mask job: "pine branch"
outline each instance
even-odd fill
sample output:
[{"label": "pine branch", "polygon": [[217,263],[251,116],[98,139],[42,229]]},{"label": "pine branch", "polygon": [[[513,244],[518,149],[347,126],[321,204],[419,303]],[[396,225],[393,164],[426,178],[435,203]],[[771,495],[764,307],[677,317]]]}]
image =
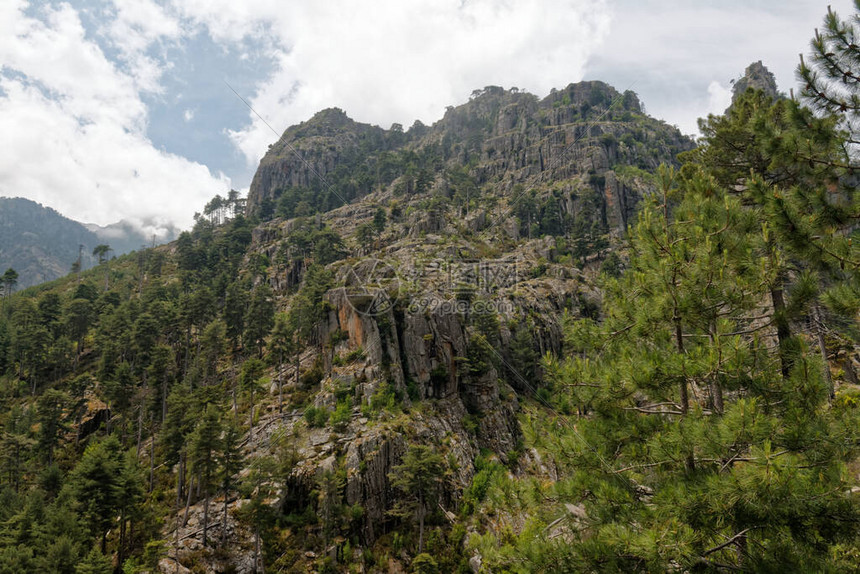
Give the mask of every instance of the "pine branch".
[{"label": "pine branch", "polygon": [[737,533],[724,543],[703,552],[701,556],[705,557],[711,554],[719,551],[733,544],[740,539],[745,536],[747,532],[754,529],[762,527],[751,527],[743,530]]}]

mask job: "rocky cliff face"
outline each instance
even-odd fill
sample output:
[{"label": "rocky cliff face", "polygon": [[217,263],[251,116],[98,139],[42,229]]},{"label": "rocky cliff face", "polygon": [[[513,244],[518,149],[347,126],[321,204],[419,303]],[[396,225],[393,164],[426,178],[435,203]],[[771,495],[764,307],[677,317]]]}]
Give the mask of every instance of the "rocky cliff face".
[{"label": "rocky cliff face", "polygon": [[[409,130],[386,130],[353,121],[338,109],[322,111],[307,122],[288,130],[263,158],[250,188],[248,203],[250,212],[270,213],[287,190],[304,187],[317,196],[326,195],[327,209],[393,186],[413,192],[420,169],[430,170],[427,177],[438,186],[446,187],[445,169],[465,168],[478,187],[491,188],[498,195],[510,194],[516,184],[545,193],[549,187],[561,188],[568,194],[591,189],[599,195],[597,209],[587,209],[603,225],[620,233],[624,229],[642,192],[609,174],[618,166],[649,170],[664,162],[672,163],[678,152],[691,148],[693,144],[677,130],[643,114],[637,96],[631,92],[621,94],[603,82],[581,82],[553,92],[542,101],[529,93],[492,87],[474,91],[469,103],[449,108],[443,118],[429,128],[418,123]],[[583,211],[575,201],[562,203],[563,215],[575,217]]]}]

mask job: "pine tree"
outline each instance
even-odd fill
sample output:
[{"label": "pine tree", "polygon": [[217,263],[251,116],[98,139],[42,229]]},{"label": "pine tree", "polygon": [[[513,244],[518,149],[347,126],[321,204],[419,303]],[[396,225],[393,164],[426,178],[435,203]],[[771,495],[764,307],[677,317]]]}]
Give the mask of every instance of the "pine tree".
[{"label": "pine tree", "polygon": [[112,250],[110,246],[106,244],[100,244],[93,249],[92,255],[98,258],[98,264],[104,267],[105,278],[104,291],[108,291],[109,287],[109,255]]},{"label": "pine tree", "polygon": [[239,379],[240,387],[247,392],[249,400],[249,438],[253,438],[255,395],[260,387],[260,380],[265,368],[264,362],[256,358],[252,358],[243,363]]},{"label": "pine tree", "polygon": [[272,329],[274,322],[275,307],[272,290],[265,282],[256,287],[252,294],[250,302],[245,319],[245,330],[243,338],[244,342],[256,350],[258,357],[262,357],[266,338]]},{"label": "pine tree", "polygon": [[203,491],[204,497],[204,517],[202,531],[202,543],[206,547],[209,516],[209,507],[211,491],[215,485],[218,469],[218,456],[222,448],[222,426],[219,413],[216,407],[211,404],[208,405],[190,438],[189,451],[189,458],[191,470],[197,475],[198,483]]},{"label": "pine tree", "polygon": [[19,276],[16,270],[10,267],[4,273],[0,281],[3,287],[4,298],[8,298],[13,293],[14,289],[18,282]]},{"label": "pine tree", "polygon": [[424,527],[426,515],[431,502],[438,493],[441,485],[441,481],[445,471],[443,458],[429,447],[422,445],[411,445],[405,454],[401,464],[394,466],[389,474],[389,478],[392,486],[400,491],[402,496],[396,504],[391,513],[397,516],[414,518],[418,522],[419,528],[419,537],[418,554],[422,553],[424,549]]},{"label": "pine tree", "polygon": [[[801,99],[825,119],[832,119],[845,133],[845,170],[848,176],[839,179],[840,193],[836,196],[843,201],[807,206],[817,218],[823,212],[829,212],[841,217],[828,216],[824,221],[831,226],[811,244],[806,236],[799,237],[798,244],[815,251],[825,237],[831,241],[824,255],[837,259],[840,271],[847,276],[823,293],[821,299],[830,312],[829,323],[837,323],[840,334],[851,338],[855,344],[860,338],[857,333],[857,321],[845,322],[840,318],[857,317],[860,312],[860,243],[850,240],[850,235],[844,231],[849,222],[856,240],[856,222],[860,214],[860,197],[856,192],[855,183],[860,135],[860,2],[855,1],[854,13],[849,19],[842,19],[828,7],[822,31],[817,30],[811,44],[811,53],[808,63],[802,56],[796,73],[802,85]],[[816,306],[813,319],[819,327],[818,333],[823,342],[821,311]],[[850,372],[849,379],[857,380],[850,362],[844,362],[843,367]]]},{"label": "pine tree", "polygon": [[660,195],[645,204],[630,238],[630,266],[620,280],[607,279],[603,323],[587,319],[574,322],[567,339],[574,357],[555,367],[560,389],[571,389],[571,401],[590,403],[576,423],[556,425],[560,436],[542,438],[565,469],[546,499],[560,498],[571,506],[582,505],[573,524],[566,531],[567,544],[560,546],[537,524],[530,525],[506,563],[527,564],[527,569],[653,571],[738,569],[752,571],[821,571],[832,567],[840,544],[852,544],[860,515],[848,492],[852,481],[844,465],[857,455],[856,409],[827,407],[827,389],[815,357],[800,344],[787,378],[780,373],[779,354],[767,346],[766,327],[772,312],[764,305],[770,269],[758,261],[761,240],[757,216],[700,170],[688,169],[679,183],[670,169],[659,170]]},{"label": "pine tree", "polygon": [[81,512],[91,531],[101,537],[101,550],[103,554],[106,550],[107,533],[117,516],[122,505],[123,485],[122,475],[123,471],[123,461],[120,443],[113,435],[89,445],[70,476],[70,482],[72,490],[81,507]]},{"label": "pine tree", "polygon": [[848,143],[853,146],[860,143],[856,138],[860,127],[860,111],[860,29],[858,29],[858,13],[860,13],[860,3],[855,1],[855,13],[849,20],[844,20],[828,7],[822,31],[816,29],[814,38],[811,42],[811,52],[808,64],[800,55],[800,64],[797,69],[797,76],[802,85],[801,97],[815,109],[823,113],[840,117],[842,121],[842,125],[849,133]]},{"label": "pine tree", "polygon": [[48,389],[39,398],[36,405],[38,421],[40,425],[38,443],[39,447],[45,454],[47,465],[52,465],[54,461],[54,450],[65,427],[64,410],[70,403],[70,398],[67,393],[54,389]]},{"label": "pine tree", "polygon": [[290,325],[289,318],[286,314],[280,313],[275,316],[274,326],[270,334],[268,345],[270,356],[274,364],[277,376],[278,394],[278,411],[282,412],[283,397],[284,367],[292,356],[298,352],[297,346],[297,342],[294,331]]},{"label": "pine tree", "polygon": [[203,362],[203,375],[207,380],[211,380],[215,376],[217,371],[218,361],[227,349],[227,339],[226,335],[227,331],[226,323],[223,320],[217,319],[208,324],[204,329],[200,337],[200,343]]},{"label": "pine tree", "polygon": [[95,546],[75,568],[75,574],[111,574],[113,571],[113,566],[110,559],[106,556]]},{"label": "pine tree", "polygon": [[234,423],[226,422],[218,459],[218,476],[224,499],[222,531],[222,543],[226,538],[228,519],[228,507],[229,495],[237,486],[236,475],[243,469],[243,459],[240,447],[241,434],[239,429]]},{"label": "pine tree", "polygon": [[323,548],[327,550],[332,533],[336,532],[338,525],[338,518],[341,512],[342,492],[346,482],[344,473],[336,470],[327,470],[320,474],[317,480],[318,495],[317,502],[318,514],[322,522],[323,540]]},{"label": "pine tree", "polygon": [[847,294],[856,284],[860,253],[849,236],[850,227],[860,213],[858,202],[846,170],[847,160],[841,136],[832,117],[819,118],[792,100],[774,100],[760,92],[749,91],[738,98],[724,117],[711,117],[701,124],[703,145],[687,158],[715,177],[717,181],[741,197],[746,207],[758,216],[761,227],[760,260],[771,271],[768,279],[775,328],[781,351],[782,373],[787,378],[798,347],[797,324],[808,315],[820,318],[817,301],[833,300],[829,293]]}]

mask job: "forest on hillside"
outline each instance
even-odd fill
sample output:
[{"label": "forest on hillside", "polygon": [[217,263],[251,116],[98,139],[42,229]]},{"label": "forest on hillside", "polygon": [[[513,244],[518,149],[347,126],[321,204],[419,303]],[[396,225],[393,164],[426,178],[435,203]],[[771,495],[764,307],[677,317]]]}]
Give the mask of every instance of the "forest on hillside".
[{"label": "forest on hillside", "polygon": [[[854,571],[860,563],[860,392],[857,345],[860,340],[860,200],[856,191],[860,102],[860,3],[850,20],[829,13],[798,70],[796,97],[739,88],[727,113],[703,119],[696,146],[643,112],[635,96],[594,81],[575,84],[544,99],[491,86],[432,126],[385,130],[354,123],[339,110],[328,110],[286,133],[263,162],[247,205],[237,194],[214,198],[176,242],[111,259],[53,282],[18,291],[13,269],[0,282],[0,574],[26,572],[77,574],[167,572],[719,572]],[[491,263],[492,281],[479,274]]]}]

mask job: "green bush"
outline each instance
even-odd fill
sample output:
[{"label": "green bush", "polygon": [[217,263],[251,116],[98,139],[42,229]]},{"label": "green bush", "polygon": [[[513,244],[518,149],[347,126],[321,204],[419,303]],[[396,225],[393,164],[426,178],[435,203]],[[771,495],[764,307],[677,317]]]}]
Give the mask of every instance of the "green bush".
[{"label": "green bush", "polygon": [[416,556],[412,561],[411,570],[414,574],[439,574],[439,569],[438,564],[433,557],[426,553],[423,553]]},{"label": "green bush", "polygon": [[339,401],[335,410],[331,415],[330,421],[333,427],[338,431],[342,431],[346,428],[350,421],[352,412],[351,403],[350,399],[344,399]]},{"label": "green bush", "polygon": [[309,427],[318,428],[325,426],[329,418],[329,413],[327,409],[323,408],[318,408],[314,406],[310,406],[306,410],[304,414],[305,419]]}]

